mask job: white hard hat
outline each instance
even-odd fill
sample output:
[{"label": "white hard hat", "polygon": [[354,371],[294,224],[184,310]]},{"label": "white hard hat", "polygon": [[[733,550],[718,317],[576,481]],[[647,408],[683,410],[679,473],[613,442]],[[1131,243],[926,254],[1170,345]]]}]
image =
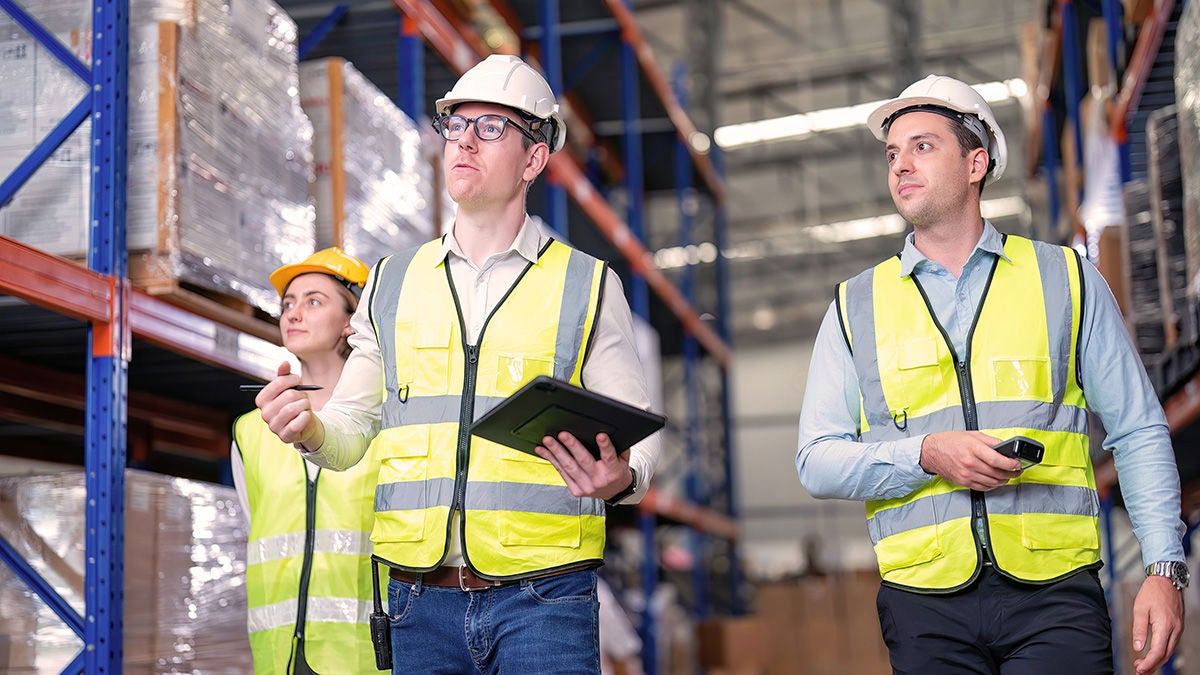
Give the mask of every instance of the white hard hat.
[{"label": "white hard hat", "polygon": [[543,132],[551,152],[557,152],[565,145],[566,131],[554,93],[542,75],[517,56],[493,54],[463,74],[450,91],[435,102],[437,115],[449,114],[458,104],[470,102],[492,103],[512,108],[544,122],[551,121],[548,125],[533,130]]},{"label": "white hard hat", "polygon": [[902,113],[923,110],[926,106],[962,114],[953,117],[981,138],[992,164],[984,184],[989,184],[999,179],[1003,173],[1007,162],[1007,149],[1004,135],[990,107],[983,97],[970,85],[946,76],[930,75],[925,78],[908,86],[898,97],[885,103],[871,113],[868,119],[868,125],[877,140],[886,141],[888,129],[892,121]]}]

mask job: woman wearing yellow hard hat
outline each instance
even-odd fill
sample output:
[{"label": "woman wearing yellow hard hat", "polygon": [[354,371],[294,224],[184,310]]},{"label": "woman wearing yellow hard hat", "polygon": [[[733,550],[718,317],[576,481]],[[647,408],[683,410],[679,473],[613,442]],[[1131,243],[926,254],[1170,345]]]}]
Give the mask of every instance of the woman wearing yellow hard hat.
[{"label": "woman wearing yellow hard hat", "polygon": [[[292,446],[281,443],[254,410],[236,419],[231,457],[235,484],[250,526],[247,559],[248,630],[256,673],[351,673],[376,671],[366,619],[372,599],[369,534],[372,527],[378,463],[364,462],[345,472],[325,471],[301,458]],[[363,263],[336,247],[319,251],[300,263],[282,266],[269,276],[281,299],[280,330],[283,344],[301,363],[301,382],[315,411],[320,409],[330,397],[349,354],[350,321],[369,271]]]}]

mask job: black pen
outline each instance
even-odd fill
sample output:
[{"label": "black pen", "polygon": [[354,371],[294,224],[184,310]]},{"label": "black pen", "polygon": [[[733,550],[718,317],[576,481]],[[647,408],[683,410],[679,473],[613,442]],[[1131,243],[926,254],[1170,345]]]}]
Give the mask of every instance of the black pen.
[{"label": "black pen", "polygon": [[[264,388],[265,384],[242,384],[238,386],[241,391],[248,392],[260,391]],[[324,387],[317,385],[308,385],[302,384],[289,388],[298,391],[311,391],[320,390]]]}]

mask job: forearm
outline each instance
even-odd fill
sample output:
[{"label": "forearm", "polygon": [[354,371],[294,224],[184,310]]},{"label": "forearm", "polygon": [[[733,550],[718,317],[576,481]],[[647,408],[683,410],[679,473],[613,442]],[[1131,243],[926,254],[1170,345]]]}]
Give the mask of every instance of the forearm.
[{"label": "forearm", "polygon": [[800,481],[811,495],[818,498],[832,498],[862,501],[903,497],[927,482],[931,478],[919,465],[922,436],[891,442],[864,443],[826,436],[812,439],[800,447],[795,462]]},{"label": "forearm", "polygon": [[1122,488],[1122,495],[1133,526],[1134,533],[1140,544],[1144,564],[1165,560],[1184,560],[1182,537],[1186,528],[1180,517],[1180,485],[1169,435],[1164,425],[1147,427],[1122,437],[1114,450],[1114,460]]}]

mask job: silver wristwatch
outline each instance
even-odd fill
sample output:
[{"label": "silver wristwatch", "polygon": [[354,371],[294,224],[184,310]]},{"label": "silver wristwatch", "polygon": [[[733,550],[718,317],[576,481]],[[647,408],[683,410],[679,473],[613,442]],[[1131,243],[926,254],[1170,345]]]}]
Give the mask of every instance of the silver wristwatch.
[{"label": "silver wristwatch", "polygon": [[1189,586],[1190,572],[1185,562],[1177,561],[1160,561],[1151,564],[1146,567],[1146,575],[1162,576],[1168,578],[1176,588],[1181,591]]}]

